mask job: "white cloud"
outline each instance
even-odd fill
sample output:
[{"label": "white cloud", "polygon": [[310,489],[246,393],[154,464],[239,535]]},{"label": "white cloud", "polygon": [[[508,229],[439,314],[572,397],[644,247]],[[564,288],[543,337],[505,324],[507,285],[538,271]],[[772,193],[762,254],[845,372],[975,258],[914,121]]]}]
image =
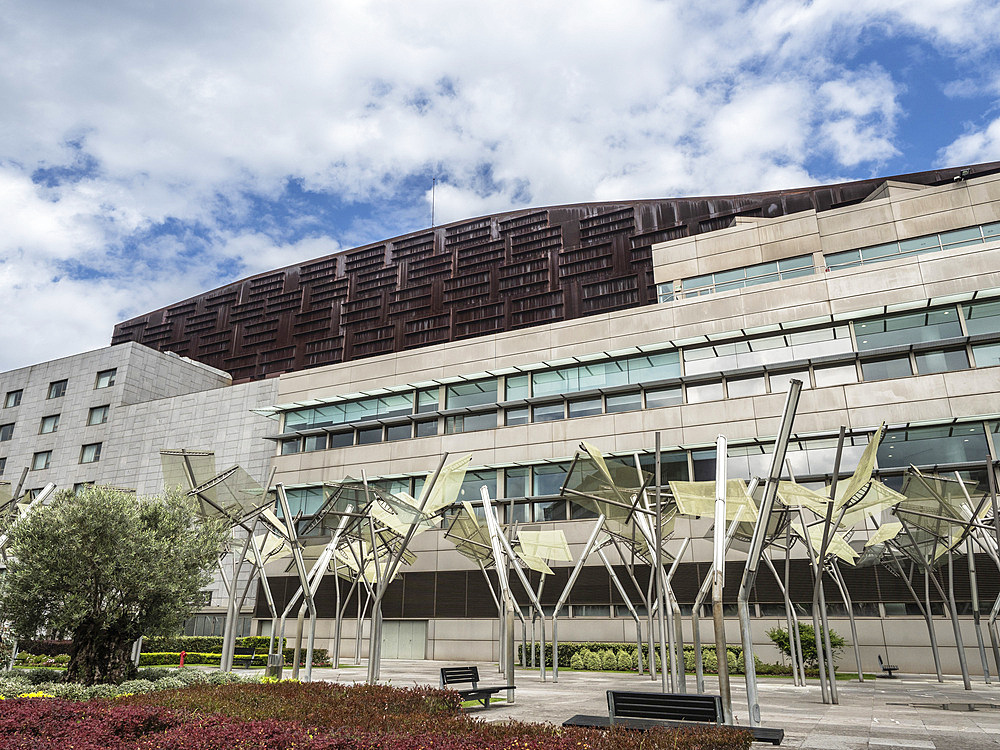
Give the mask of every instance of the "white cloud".
[{"label": "white cloud", "polygon": [[1000,118],[996,118],[985,128],[972,130],[964,134],[942,149],[938,155],[938,164],[943,165],[958,165],[989,161],[1000,161]]},{"label": "white cloud", "polygon": [[[0,275],[17,310],[30,310],[50,347],[27,350],[4,332],[0,369],[59,354],[66,345],[96,346],[108,341],[115,320],[181,299],[232,279],[430,223],[426,192],[431,174],[441,177],[436,196],[438,223],[526,205],[791,188],[839,177],[850,170],[871,171],[899,152],[902,88],[894,67],[900,49],[887,50],[879,65],[855,56],[872,33],[967,59],[994,43],[981,30],[1000,26],[996,2],[941,0],[770,0],[750,5],[732,0],[699,5],[669,0],[499,2],[296,0],[286,3],[185,0],[148,6],[116,0],[98,4],[11,0],[0,36]],[[64,297],[95,310],[76,337],[61,338],[59,319],[21,297],[30,289],[35,298]],[[269,213],[268,201],[283,205],[289,180],[330,199],[328,216],[318,204]],[[957,140],[948,152],[989,153],[992,129]],[[36,169],[85,168],[52,187],[30,181]],[[352,217],[354,204],[372,206]]]}]

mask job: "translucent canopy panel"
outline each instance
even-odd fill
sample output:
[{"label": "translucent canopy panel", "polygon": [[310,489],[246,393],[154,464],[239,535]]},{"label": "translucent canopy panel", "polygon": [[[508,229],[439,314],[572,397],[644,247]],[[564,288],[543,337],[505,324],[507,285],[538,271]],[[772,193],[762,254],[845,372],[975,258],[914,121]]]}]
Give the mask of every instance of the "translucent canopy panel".
[{"label": "translucent canopy panel", "polygon": [[494,558],[491,540],[486,526],[480,524],[471,505],[467,502],[463,502],[461,509],[454,517],[446,533],[446,537],[454,543],[457,550],[466,557],[487,567],[494,564]]},{"label": "translucent canopy panel", "polygon": [[881,525],[870,537],[865,544],[866,548],[881,544],[892,539],[895,539],[902,530],[902,524],[898,522],[888,522]]},{"label": "translucent canopy panel", "polygon": [[841,528],[847,529],[852,528],[858,524],[863,522],[869,517],[873,517],[905,500],[905,496],[876,480],[871,480],[867,491],[860,501],[851,506],[849,511],[844,514],[841,521]]},{"label": "translucent canopy panel", "polygon": [[[841,535],[837,533],[833,533],[828,536],[826,554],[835,556],[852,565],[859,556]],[[824,533],[824,524],[820,523],[808,527],[808,533],[812,548],[812,556],[817,558],[821,550]],[[800,524],[793,523],[793,528],[799,536],[805,539],[805,535]]]},{"label": "translucent canopy panel", "polygon": [[211,451],[195,451],[183,449],[160,450],[161,463],[164,479],[164,487],[169,488],[179,487],[185,492],[212,479],[216,474],[215,454]]},{"label": "translucent canopy panel", "polygon": [[539,531],[522,529],[518,533],[518,539],[522,550],[525,554],[547,560],[572,561],[572,556],[563,530],[543,530]]},{"label": "translucent canopy panel", "polygon": [[599,449],[584,441],[564,480],[563,492],[574,503],[592,512],[621,523],[627,523],[639,501],[639,496],[648,483],[651,475],[636,467],[633,462],[619,458],[605,458]]},{"label": "translucent canopy panel", "polygon": [[[379,525],[390,530],[398,536],[404,536],[408,531],[411,525],[416,525],[415,534],[436,526],[436,520],[433,515],[419,510],[416,501],[406,493],[392,494],[369,487],[369,491],[373,494],[373,500],[368,506],[368,513]],[[362,533],[365,533],[364,524],[362,524]]]},{"label": "translucent canopy panel", "polygon": [[374,490],[366,491],[363,483],[355,480],[348,480],[340,483],[324,483],[322,487],[323,501],[315,513],[302,527],[299,533],[303,536],[311,535],[319,528],[324,533],[333,533],[341,524],[345,516],[350,517],[343,529],[345,533],[349,533],[351,529],[363,520],[364,515],[375,496]]},{"label": "translucent canopy panel", "polygon": [[[714,517],[716,485],[714,481],[691,482],[671,481],[669,485],[679,513],[686,516]],[[741,520],[748,521],[756,517],[757,506],[749,495],[745,482],[740,479],[731,479],[726,481],[726,520],[730,521],[735,519],[738,512],[742,509]]]},{"label": "translucent canopy panel", "polygon": [[[265,562],[273,558],[281,557],[288,552],[290,552],[283,537],[266,530],[264,534],[255,535],[253,543],[256,547],[261,559]],[[247,549],[245,559],[251,563],[255,563],[257,558],[253,550]]]},{"label": "translucent canopy panel", "polygon": [[198,514],[203,518],[225,518],[235,523],[243,520],[260,511],[271,502],[265,495],[263,488],[244,470],[238,466],[234,466],[191,490],[187,493],[196,499],[199,505]]},{"label": "translucent canopy panel", "polygon": [[962,486],[957,479],[910,473],[904,480],[902,491],[905,498],[896,508],[895,514],[910,530],[919,529],[941,542],[951,545],[957,534],[959,539],[969,529],[974,513],[980,518],[985,516],[989,506],[985,503],[979,503],[979,508],[971,507]]},{"label": "translucent canopy panel", "polygon": [[461,458],[443,467],[433,484],[425,484],[418,500],[414,502],[410,499],[414,507],[421,508],[423,513],[428,516],[433,516],[454,503],[458,497],[464,481],[467,467],[471,461],[473,455],[467,454]]},{"label": "translucent canopy panel", "polygon": [[[654,563],[652,551],[653,547],[646,541],[646,535],[641,532],[637,526],[638,521],[634,518],[628,523],[623,523],[610,519],[606,519],[603,527],[605,532],[616,539],[629,553],[649,564]],[[663,544],[661,548],[661,560],[670,562],[675,558],[664,548],[673,533],[676,519],[675,508],[671,503],[669,517],[663,517],[661,527],[661,537]],[[647,519],[644,524],[650,535],[654,534],[655,522],[651,519]]]},{"label": "translucent canopy panel", "polygon": [[[885,433],[885,423],[882,423],[866,447],[852,476],[844,483],[838,483],[838,491],[834,509],[838,510],[845,504],[850,505],[861,500],[867,489],[868,484],[871,480],[878,447]],[[843,490],[840,489],[840,484],[844,485]]]},{"label": "translucent canopy panel", "polygon": [[830,500],[829,495],[820,493],[793,482],[787,481],[780,481],[778,487],[777,496],[781,503],[789,507],[805,507],[821,517],[825,517]]}]

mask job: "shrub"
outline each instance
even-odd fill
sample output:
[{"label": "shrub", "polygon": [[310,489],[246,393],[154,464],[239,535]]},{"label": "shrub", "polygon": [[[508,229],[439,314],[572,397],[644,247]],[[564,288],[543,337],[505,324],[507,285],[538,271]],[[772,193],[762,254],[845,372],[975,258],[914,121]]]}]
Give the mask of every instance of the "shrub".
[{"label": "shrub", "polygon": [[597,671],[601,670],[602,666],[600,659],[597,654],[587,649],[583,649],[582,656],[585,670]]},{"label": "shrub", "polygon": [[703,648],[702,652],[703,668],[705,672],[710,672],[714,673],[718,671],[718,660],[716,656],[715,649]]},{"label": "shrub", "polygon": [[615,670],[617,667],[617,660],[613,651],[607,649],[600,652],[601,668],[604,670]]},{"label": "shrub", "polygon": [[[815,631],[812,625],[800,622],[798,624],[804,664],[808,668],[818,666],[815,638]],[[775,645],[786,657],[791,658],[790,640],[787,628],[776,628],[769,630],[767,634]],[[829,633],[832,651],[835,659],[847,644],[843,637],[831,629]]]},{"label": "shrub", "polygon": [[628,652],[624,650],[619,650],[616,656],[616,666],[619,671],[627,671],[634,670],[632,663],[632,659]]},{"label": "shrub", "polygon": [[572,657],[570,663],[570,667],[575,670],[580,670],[584,669],[584,664],[583,659],[580,652],[576,652]]}]

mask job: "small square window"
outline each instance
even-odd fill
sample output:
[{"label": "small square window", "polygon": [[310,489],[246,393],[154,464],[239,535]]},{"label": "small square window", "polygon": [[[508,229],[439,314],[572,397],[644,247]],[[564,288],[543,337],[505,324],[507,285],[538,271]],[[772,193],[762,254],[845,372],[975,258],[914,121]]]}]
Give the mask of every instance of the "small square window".
[{"label": "small square window", "polygon": [[0,442],[4,441],[8,441],[12,439],[15,423],[10,423],[8,424],[0,425]]},{"label": "small square window", "polygon": [[642,408],[642,397],[640,392],[630,393],[610,395],[606,396],[606,413],[614,413],[634,410],[638,410]]},{"label": "small square window", "polygon": [[327,445],[327,436],[325,433],[320,435],[314,435],[306,436],[304,440],[304,451],[309,452],[325,450]]},{"label": "small square window", "polygon": [[945,372],[966,369],[970,366],[967,354],[964,349],[953,349],[922,352],[915,355],[917,369],[920,374],[925,374]]},{"label": "small square window", "polygon": [[46,434],[55,432],[58,428],[60,418],[59,414],[47,416],[42,418],[39,430],[39,434]]},{"label": "small square window", "polygon": [[10,408],[18,406],[21,402],[23,390],[20,389],[8,392],[7,391],[4,403],[4,408]]},{"label": "small square window", "polygon": [[7,459],[6,457],[0,457],[0,474],[1,476],[4,472]]},{"label": "small square window", "polygon": [[912,375],[912,369],[909,357],[905,355],[901,357],[867,361],[862,361],[861,365],[864,381],[871,381],[904,377]]},{"label": "small square window", "polygon": [[510,408],[505,410],[505,422],[508,426],[529,424],[530,416],[528,407],[517,407],[515,408]]},{"label": "small square window", "polygon": [[394,441],[411,438],[412,433],[412,427],[410,423],[405,424],[386,426],[386,441]]},{"label": "small square window", "polygon": [[68,381],[66,380],[61,380],[57,381],[54,381],[50,383],[47,393],[47,399],[51,399],[63,397],[66,392]]},{"label": "small square window", "polygon": [[601,396],[593,398],[584,399],[569,401],[568,406],[568,412],[569,418],[573,418],[603,414],[603,406]]},{"label": "small square window", "polygon": [[37,452],[33,455],[31,468],[34,470],[43,470],[49,468],[51,457],[51,451],[43,451],[41,452]]},{"label": "small square window", "polygon": [[300,438],[293,438],[295,439],[283,440],[280,445],[281,447],[281,455],[298,454],[301,450],[301,444],[302,442]]},{"label": "small square window", "polygon": [[332,433],[330,436],[330,448],[336,448],[349,447],[354,444],[354,436],[353,431]]},{"label": "small square window", "polygon": [[532,408],[532,422],[542,422],[560,420],[565,419],[565,408],[563,402],[553,404],[537,405]]},{"label": "small square window", "polygon": [[438,427],[438,419],[431,419],[433,420],[420,421],[415,423],[415,437],[420,437],[433,436],[437,435]]},{"label": "small square window", "polygon": [[84,491],[85,489],[94,485],[95,483],[92,481],[87,481],[85,482],[75,483],[73,487],[73,494],[77,495]]},{"label": "small square window", "polygon": [[100,389],[109,387],[115,385],[116,368],[98,372],[96,378],[95,389]]},{"label": "small square window", "polygon": [[80,459],[80,463],[92,463],[100,461],[102,444],[100,443],[95,443],[82,446]]},{"label": "small square window", "polygon": [[497,428],[497,411],[484,412],[486,413],[468,414],[447,417],[445,421],[445,434],[452,434]]},{"label": "small square window", "polygon": [[356,430],[357,436],[357,444],[361,445],[378,443],[382,441],[382,434],[383,430],[380,424],[379,426],[375,427],[365,428]]},{"label": "small square window", "polygon": [[109,413],[109,405],[103,405],[101,406],[93,407],[89,410],[87,425],[92,426],[103,424],[108,421]]},{"label": "small square window", "polygon": [[649,389],[645,391],[646,401],[646,408],[657,408],[681,404],[683,400],[681,389],[678,385],[673,387],[654,389]]}]

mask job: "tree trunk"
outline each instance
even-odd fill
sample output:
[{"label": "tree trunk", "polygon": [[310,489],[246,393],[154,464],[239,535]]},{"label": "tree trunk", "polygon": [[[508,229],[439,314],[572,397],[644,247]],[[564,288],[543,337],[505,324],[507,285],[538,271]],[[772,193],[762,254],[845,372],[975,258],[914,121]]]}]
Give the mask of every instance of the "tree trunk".
[{"label": "tree trunk", "polygon": [[74,631],[69,663],[67,667],[65,679],[71,682],[80,682],[86,685],[92,685],[96,683],[119,683],[135,676],[136,669],[131,659],[132,646],[136,637],[126,630],[115,626],[103,626],[89,619]]}]

